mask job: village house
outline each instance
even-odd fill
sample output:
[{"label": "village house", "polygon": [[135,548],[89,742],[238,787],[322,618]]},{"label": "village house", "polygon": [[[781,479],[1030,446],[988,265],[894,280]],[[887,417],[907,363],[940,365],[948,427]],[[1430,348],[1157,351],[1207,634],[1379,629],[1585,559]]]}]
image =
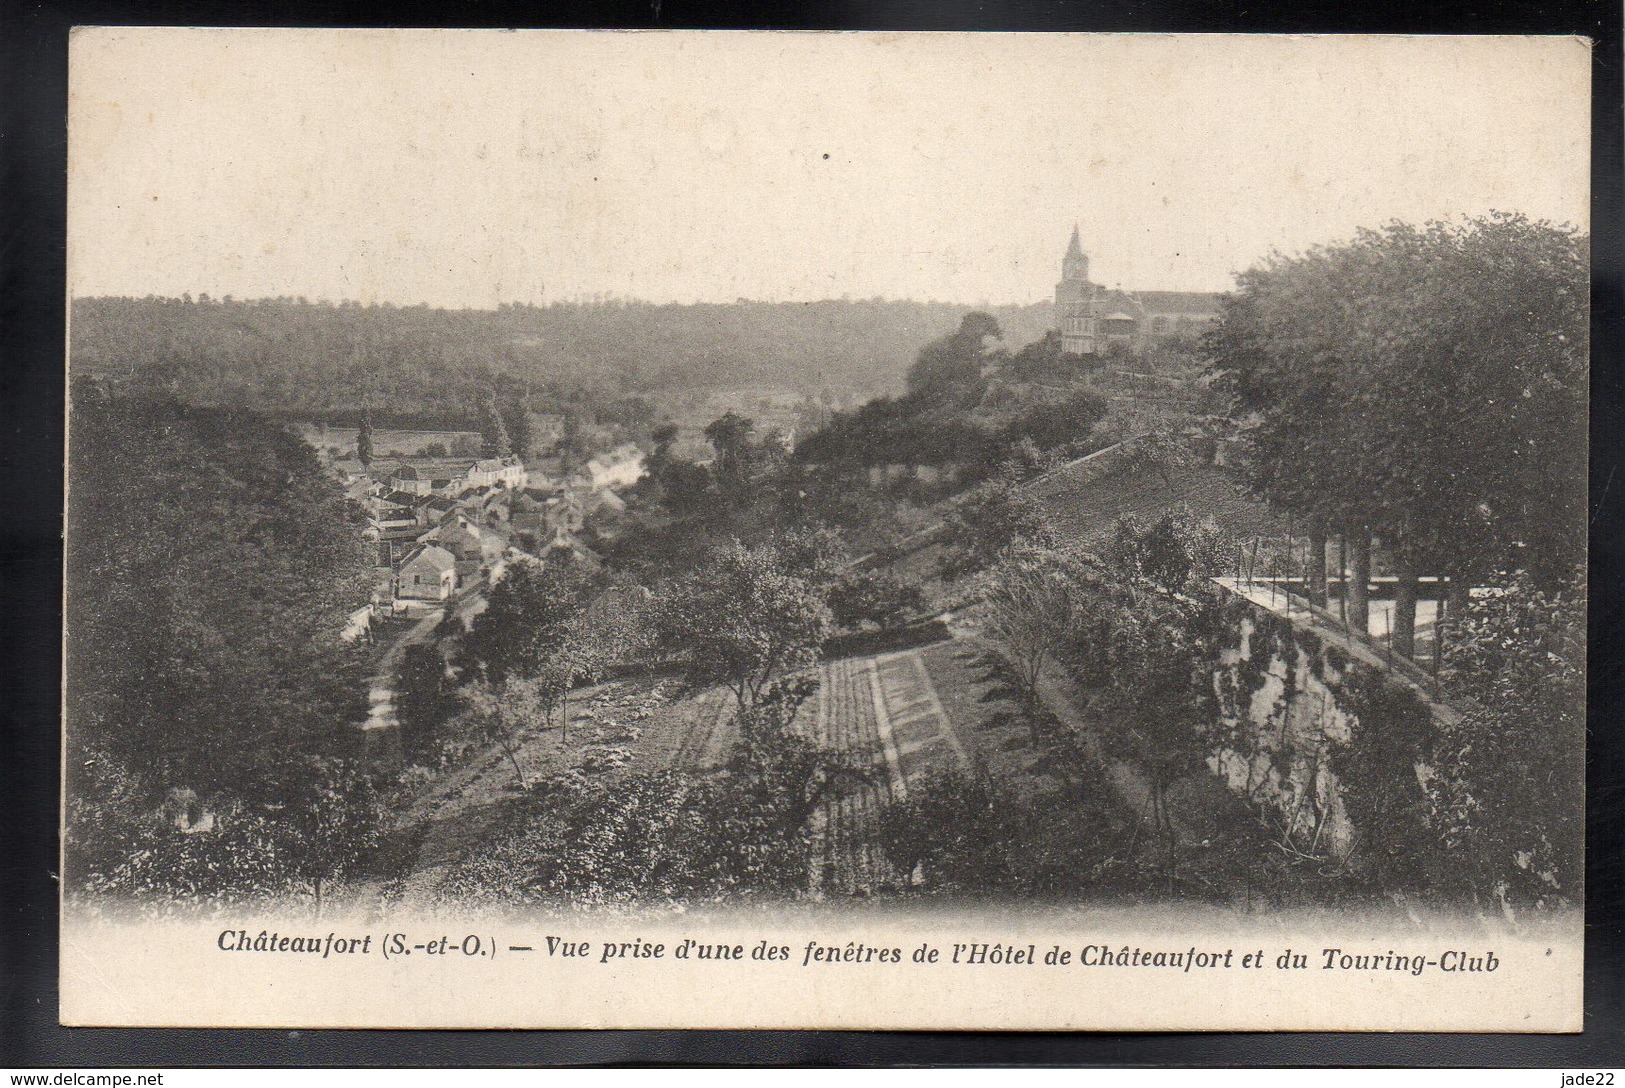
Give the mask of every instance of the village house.
[{"label": "village house", "polygon": [[452,486],[452,476],[440,466],[427,464],[423,465],[401,464],[389,478],[390,487],[394,490],[418,496],[425,496],[433,494],[446,494]]},{"label": "village house", "polygon": [[430,601],[445,601],[453,596],[457,587],[456,559],[450,551],[433,543],[419,545],[402,563],[395,577],[395,598],[403,600]]},{"label": "village house", "polygon": [[518,489],[525,487],[527,480],[526,470],[522,462],[513,457],[478,460],[469,468],[463,478],[466,488],[495,487]]},{"label": "village house", "polygon": [[422,496],[433,495],[454,498],[468,491],[483,488],[523,488],[528,480],[525,466],[516,457],[479,459],[418,459],[400,464],[389,478],[391,488]]},{"label": "village house", "polygon": [[417,503],[416,507],[419,517],[419,523],[425,526],[437,526],[459,509],[459,500],[444,496],[433,495]]},{"label": "village house", "polygon": [[548,498],[543,505],[543,516],[546,527],[550,534],[561,530],[570,534],[578,533],[583,526],[585,518],[585,502],[581,492],[573,489],[567,489],[558,495]]},{"label": "village house", "polygon": [[421,527],[416,508],[417,497],[404,492],[391,492],[370,498],[369,507],[373,527],[381,538],[387,539],[414,532]]},{"label": "village house", "polygon": [[523,503],[530,492],[505,488],[489,488],[467,493],[459,501],[459,509],[475,524],[495,532],[506,533],[511,527],[513,511]]},{"label": "village house", "polygon": [[488,550],[500,551],[500,542],[488,537],[482,530],[460,514],[456,514],[417,538],[420,543],[432,543],[449,552],[459,561],[478,563],[485,559]]}]

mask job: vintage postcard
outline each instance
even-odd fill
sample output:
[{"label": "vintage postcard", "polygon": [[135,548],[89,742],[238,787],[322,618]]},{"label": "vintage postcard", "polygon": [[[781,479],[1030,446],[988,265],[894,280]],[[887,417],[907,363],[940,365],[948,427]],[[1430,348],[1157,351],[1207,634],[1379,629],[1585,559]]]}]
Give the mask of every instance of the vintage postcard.
[{"label": "vintage postcard", "polygon": [[1591,45],[1577,38],[84,28],[74,32],[70,62],[68,483],[61,1014],[67,1025],[636,1028],[1581,1030]]}]

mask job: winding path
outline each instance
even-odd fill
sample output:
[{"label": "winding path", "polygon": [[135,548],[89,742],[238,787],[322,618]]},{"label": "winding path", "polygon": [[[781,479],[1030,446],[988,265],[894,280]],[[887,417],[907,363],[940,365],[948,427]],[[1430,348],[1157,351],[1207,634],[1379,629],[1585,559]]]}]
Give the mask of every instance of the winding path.
[{"label": "winding path", "polygon": [[414,623],[395,639],[380,659],[369,683],[369,712],[362,728],[369,747],[387,735],[378,731],[399,730],[400,723],[396,705],[399,669],[407,647],[428,641],[448,614],[459,617],[475,614],[485,604],[484,585],[480,584],[462,595],[452,599],[445,608],[436,610]]}]

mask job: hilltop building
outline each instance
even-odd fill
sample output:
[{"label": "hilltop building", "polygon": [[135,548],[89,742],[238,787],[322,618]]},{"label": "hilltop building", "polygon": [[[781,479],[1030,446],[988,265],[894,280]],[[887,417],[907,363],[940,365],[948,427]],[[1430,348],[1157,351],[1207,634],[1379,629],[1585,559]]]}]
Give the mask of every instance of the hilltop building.
[{"label": "hilltop building", "polygon": [[1129,292],[1105,288],[1089,279],[1089,258],[1082,248],[1076,225],[1062,263],[1062,277],[1055,292],[1055,318],[1063,352],[1083,355],[1102,354],[1115,345],[1137,354],[1167,337],[1196,335],[1218,318],[1218,293],[1153,291]]}]

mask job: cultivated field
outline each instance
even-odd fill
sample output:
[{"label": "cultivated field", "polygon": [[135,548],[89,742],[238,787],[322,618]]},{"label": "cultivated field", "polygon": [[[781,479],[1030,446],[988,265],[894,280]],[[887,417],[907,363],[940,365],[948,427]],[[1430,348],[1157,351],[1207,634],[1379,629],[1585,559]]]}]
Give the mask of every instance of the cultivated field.
[{"label": "cultivated field", "polygon": [[[458,431],[410,430],[375,429],[373,436],[374,455],[378,457],[417,456],[428,446],[437,444],[451,451],[460,441],[478,450],[481,439],[479,432]],[[319,450],[336,451],[340,456],[354,453],[358,432],[356,428],[332,427],[323,428],[313,424],[298,424],[297,431],[308,443]]]},{"label": "cultivated field", "polygon": [[[819,669],[819,689],[799,713],[795,727],[823,746],[848,755],[868,780],[849,784],[816,811],[809,891],[816,895],[863,895],[899,885],[903,878],[884,857],[876,840],[880,813],[887,804],[907,796],[910,784],[935,771],[983,766],[1019,772],[1032,762],[1000,687],[971,644],[950,640],[929,646],[827,662]],[[514,758],[531,781],[574,769],[588,774],[612,776],[639,769],[708,770],[725,764],[736,739],[733,697],[722,688],[678,698],[670,681],[621,680],[579,693],[572,701],[568,732],[557,723],[524,735]],[[399,820],[395,837],[395,878],[374,887],[387,898],[431,892],[443,874],[486,843],[520,796],[513,761],[498,749],[488,749],[428,786]]]}]

